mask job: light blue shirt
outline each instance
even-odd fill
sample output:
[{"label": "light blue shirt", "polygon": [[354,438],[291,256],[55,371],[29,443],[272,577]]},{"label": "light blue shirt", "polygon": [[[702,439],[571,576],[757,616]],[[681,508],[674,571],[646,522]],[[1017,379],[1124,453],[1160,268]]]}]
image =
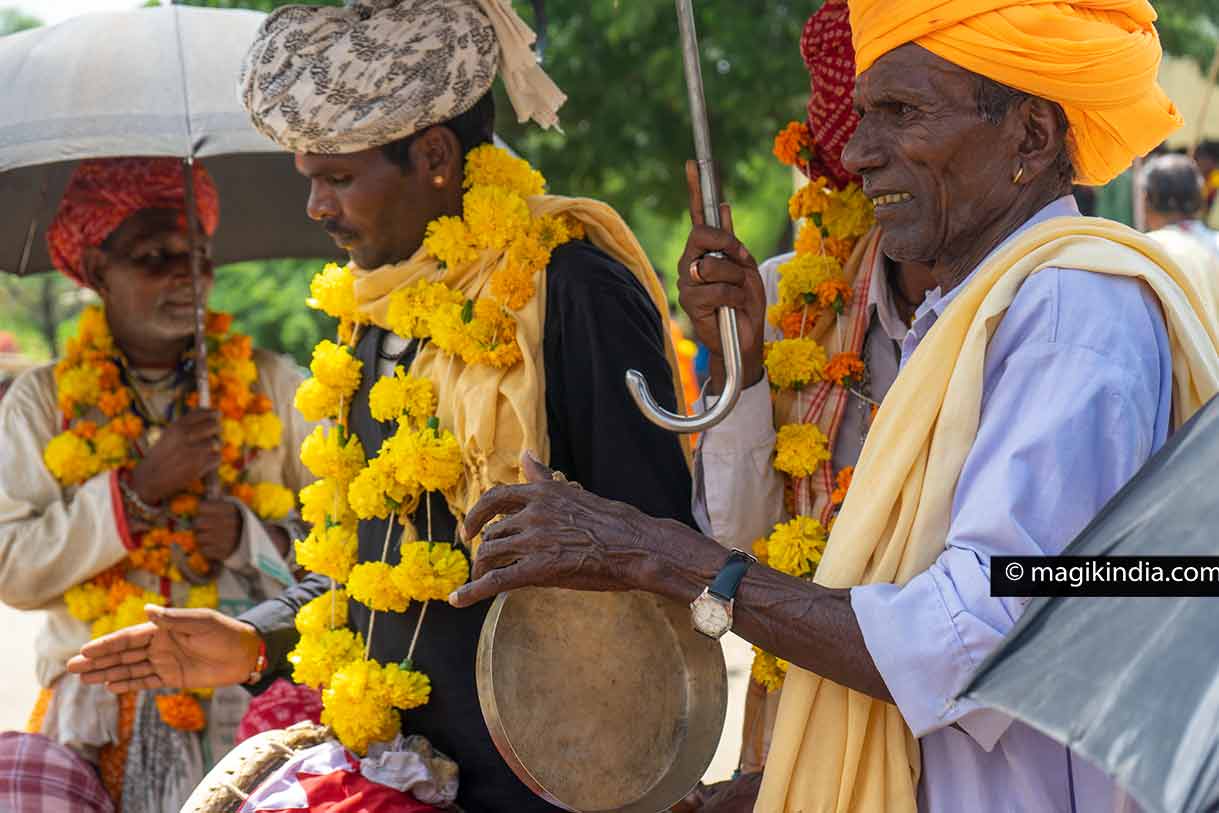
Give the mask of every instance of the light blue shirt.
[{"label": "light blue shirt", "polygon": [[[981,662],[1013,627],[1028,599],[991,597],[988,566],[993,555],[1057,555],[1165,440],[1170,429],[1172,369],[1166,325],[1154,293],[1138,280],[1073,269],[1046,268],[1025,280],[992,336],[986,352],[979,428],[956,488],[945,550],[931,567],[904,585],[878,584],[853,588],[850,596],[868,648],[901,713],[922,745],[919,810],[934,813],[1009,811],[1104,811],[1137,809],[1110,779],[1056,742],[1007,716],[955,698]],[[944,296],[930,291],[901,347],[903,367],[936,321],[978,270]],[[1057,216],[1079,215],[1073,198],[1063,197],[1043,209],[1016,232]]]}]

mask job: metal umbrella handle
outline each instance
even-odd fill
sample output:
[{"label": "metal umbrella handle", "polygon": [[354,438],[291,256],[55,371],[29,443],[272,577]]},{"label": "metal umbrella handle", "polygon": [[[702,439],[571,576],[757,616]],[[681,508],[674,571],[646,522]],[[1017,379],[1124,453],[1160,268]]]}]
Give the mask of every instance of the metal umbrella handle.
[{"label": "metal umbrella handle", "polygon": [[[701,414],[689,417],[672,413],[660,406],[650,392],[644,376],[636,370],[626,371],[626,386],[644,416],[653,423],[669,431],[686,434],[701,432],[713,427],[723,420],[735,406],[741,391],[741,354],[734,308],[720,307],[717,312],[725,369],[724,389],[715,405]],[[702,79],[699,50],[691,0],[676,0],[676,5],[699,175],[704,218],[707,224],[718,228],[721,224],[719,213],[719,202],[715,185],[710,135]]]}]

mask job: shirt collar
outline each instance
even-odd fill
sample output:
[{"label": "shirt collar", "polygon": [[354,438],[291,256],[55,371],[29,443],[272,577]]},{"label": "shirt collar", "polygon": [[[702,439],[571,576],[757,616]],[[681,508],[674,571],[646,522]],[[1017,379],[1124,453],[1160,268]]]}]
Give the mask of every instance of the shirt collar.
[{"label": "shirt collar", "polygon": [[889,283],[885,257],[881,251],[876,250],[874,259],[868,294],[869,317],[875,315],[885,333],[892,341],[900,343],[908,331],[908,326],[902,317],[896,305],[891,287]]},{"label": "shirt collar", "polygon": [[916,310],[910,330],[903,339],[902,358],[903,364],[934,323],[991,257],[1008,243],[1029,228],[1056,217],[1079,216],[1080,212],[1073,196],[1065,195],[1048,204],[1032,216],[987,254],[964,279],[946,294],[942,294],[939,287],[928,291],[924,300]]}]

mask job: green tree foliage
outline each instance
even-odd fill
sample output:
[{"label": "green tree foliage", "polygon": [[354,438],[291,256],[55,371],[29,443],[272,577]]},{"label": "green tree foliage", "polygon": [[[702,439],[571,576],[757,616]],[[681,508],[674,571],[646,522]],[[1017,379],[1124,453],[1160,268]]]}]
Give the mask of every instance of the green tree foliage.
[{"label": "green tree foliage", "polygon": [[0,8],[0,36],[42,26],[42,21],[15,8]]},{"label": "green tree foliage", "polygon": [[1166,52],[1179,56],[1187,56],[1195,60],[1204,72],[1209,68],[1219,41],[1219,0],[1157,0],[1154,5],[1159,16],[1156,25]]}]

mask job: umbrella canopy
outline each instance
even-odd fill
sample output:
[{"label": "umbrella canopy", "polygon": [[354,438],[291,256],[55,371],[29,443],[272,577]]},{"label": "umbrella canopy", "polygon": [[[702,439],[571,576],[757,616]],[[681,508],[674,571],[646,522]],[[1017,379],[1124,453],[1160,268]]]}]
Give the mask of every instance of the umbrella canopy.
[{"label": "umbrella canopy", "polygon": [[75,163],[86,158],[125,156],[172,156],[201,158],[217,182],[223,218],[212,249],[216,263],[283,257],[342,257],[329,237],[304,214],[309,184],[294,171],[292,157],[252,128],[238,98],[236,84],[240,63],[264,15],[258,12],[173,6],[79,16],[53,27],[36,29],[0,38],[0,196],[11,216],[0,220],[0,271],[27,273],[50,269],[44,236]]},{"label": "umbrella canopy", "polygon": [[[1207,811],[1219,806],[1219,600],[1212,598],[1134,598],[1056,597],[1033,599],[1013,631],[982,666],[964,695],[1024,721],[1089,759],[1117,780],[1147,811]],[[1214,399],[1181,429],[1065,550],[1064,555],[1091,556],[1154,555],[1214,556],[1219,553],[1219,492],[1213,477],[1219,462],[1219,399]]]}]

